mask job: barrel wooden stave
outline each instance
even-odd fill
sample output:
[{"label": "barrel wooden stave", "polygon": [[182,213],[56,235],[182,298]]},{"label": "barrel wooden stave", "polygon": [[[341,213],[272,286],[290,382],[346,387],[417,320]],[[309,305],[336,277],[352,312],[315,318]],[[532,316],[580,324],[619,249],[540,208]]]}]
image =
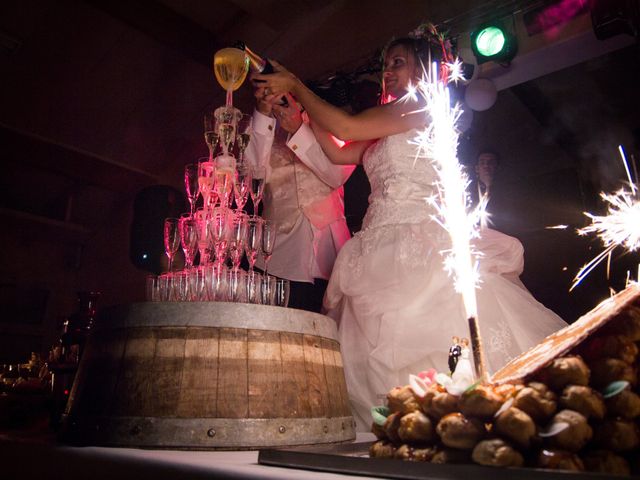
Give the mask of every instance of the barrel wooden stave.
[{"label": "barrel wooden stave", "polygon": [[128,446],[148,446],[186,448],[247,448],[347,441],[355,437],[337,339],[312,334],[314,328],[326,334],[328,325],[315,326],[327,317],[317,316],[308,327],[297,332],[269,330],[262,324],[256,329],[225,326],[206,327],[203,323],[162,326],[146,319],[144,323],[132,321],[116,323],[115,328],[102,328],[94,332],[83,360],[67,411],[67,437],[76,442]]}]

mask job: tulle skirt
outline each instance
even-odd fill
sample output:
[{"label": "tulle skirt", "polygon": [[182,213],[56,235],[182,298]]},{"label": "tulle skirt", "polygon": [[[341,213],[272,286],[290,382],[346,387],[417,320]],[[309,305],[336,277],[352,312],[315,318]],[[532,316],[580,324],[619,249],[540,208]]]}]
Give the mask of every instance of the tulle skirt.
[{"label": "tulle skirt", "polygon": [[[407,384],[409,375],[432,367],[441,372],[448,372],[447,359],[453,336],[469,337],[468,324],[461,295],[455,291],[452,277],[445,271],[442,252],[448,245],[447,233],[433,221],[428,220],[421,223],[386,225],[366,229],[347,242],[339,253],[325,297],[324,305],[328,315],[337,320],[345,374],[351,402],[359,430],[370,430],[370,407],[384,403],[387,392],[393,387]],[[566,324],[562,319],[534,299],[518,279],[523,267],[523,248],[518,240],[494,230],[486,229],[474,243],[475,249],[483,253],[480,262],[481,283],[477,291],[478,318],[490,372],[494,372],[508,361]]]}]

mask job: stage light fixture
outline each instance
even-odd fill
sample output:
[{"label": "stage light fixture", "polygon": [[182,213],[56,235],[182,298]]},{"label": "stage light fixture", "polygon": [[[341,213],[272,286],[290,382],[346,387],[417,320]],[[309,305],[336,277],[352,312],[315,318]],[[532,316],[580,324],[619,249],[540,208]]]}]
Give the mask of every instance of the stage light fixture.
[{"label": "stage light fixture", "polygon": [[480,26],[471,33],[471,48],[479,64],[491,61],[499,63],[508,63],[513,59],[517,52],[517,42],[515,36],[506,29],[499,23],[491,23]]}]

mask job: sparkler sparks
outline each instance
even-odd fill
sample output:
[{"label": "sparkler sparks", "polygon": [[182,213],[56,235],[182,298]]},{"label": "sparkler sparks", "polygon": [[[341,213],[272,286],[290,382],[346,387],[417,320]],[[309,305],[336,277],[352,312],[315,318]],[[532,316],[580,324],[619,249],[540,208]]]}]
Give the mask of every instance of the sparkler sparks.
[{"label": "sparkler sparks", "polygon": [[601,192],[600,196],[608,205],[607,215],[599,216],[586,212],[584,214],[592,220],[592,224],[578,230],[578,235],[586,235],[594,233],[601,239],[604,249],[595,257],[581,268],[574,279],[574,282],[569,291],[574,289],[597,265],[605,259],[610,261],[613,250],[617,247],[622,247],[628,252],[634,252],[640,250],[640,204],[637,187],[633,182],[623,148],[619,145],[619,150],[623,161],[631,190],[621,189],[612,195]]},{"label": "sparkler sparks", "polygon": [[437,39],[442,51],[442,61],[439,68],[437,63],[433,62],[415,87],[410,88],[405,99],[415,99],[417,95],[425,99],[425,107],[412,114],[423,112],[429,117],[428,127],[420,133],[412,143],[417,146],[415,159],[431,159],[438,178],[435,183],[438,194],[425,200],[434,207],[436,214],[431,217],[448,232],[452,242],[451,249],[444,252],[445,256],[444,264],[447,271],[454,276],[454,287],[462,296],[468,322],[476,374],[483,381],[488,381],[488,375],[477,314],[476,288],[479,281],[477,266],[474,256],[478,254],[472,250],[470,240],[478,235],[477,225],[480,218],[484,216],[485,198],[470,216],[467,211],[468,199],[466,189],[469,183],[457,158],[458,137],[460,133],[456,126],[461,113],[459,103],[452,107],[447,83],[461,79],[461,63],[451,55],[451,43],[431,25],[426,26]]},{"label": "sparkler sparks", "polygon": [[600,193],[601,198],[609,204],[607,215],[599,216],[586,212],[584,214],[592,220],[592,224],[578,230],[578,234],[583,235],[594,233],[602,240],[605,249],[579,270],[570,289],[572,290],[602,261],[610,256],[615,248],[620,246],[630,252],[634,252],[640,249],[640,201],[636,198],[636,194],[623,189],[613,194]]},{"label": "sparkler sparks", "polygon": [[[477,227],[479,218],[482,214],[482,208],[477,209],[470,215],[467,211],[467,197],[466,188],[469,182],[457,158],[457,150],[459,133],[455,125],[461,113],[458,103],[452,107],[449,91],[444,83],[438,79],[438,66],[434,61],[429,71],[424,74],[423,78],[408,95],[419,95],[425,99],[426,105],[421,111],[426,112],[430,119],[429,126],[418,134],[413,143],[417,146],[416,158],[432,159],[438,178],[436,185],[439,195],[426,199],[438,213],[433,217],[450,235],[452,242],[452,248],[445,252],[445,269],[454,275],[455,289],[462,294],[466,311],[468,317],[475,317],[477,313],[475,289],[479,281],[475,257],[478,254],[471,249],[470,240],[478,235]],[[449,80],[454,79],[455,75],[449,75]]]}]

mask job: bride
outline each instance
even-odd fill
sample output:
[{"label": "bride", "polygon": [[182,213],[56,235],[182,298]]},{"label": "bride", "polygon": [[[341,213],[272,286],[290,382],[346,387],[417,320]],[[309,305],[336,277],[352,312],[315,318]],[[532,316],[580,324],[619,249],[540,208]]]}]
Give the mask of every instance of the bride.
[{"label": "bride", "polygon": [[[388,102],[354,115],[332,106],[315,95],[296,77],[275,61],[275,74],[255,75],[254,79],[263,80],[271,101],[291,92],[309,113],[316,136],[332,162],[340,164],[363,164],[372,188],[362,230],[344,245],[336,261],[324,301],[326,313],[337,321],[345,374],[351,402],[359,430],[369,430],[371,406],[382,404],[391,387],[408,384],[408,375],[432,367],[446,373],[450,338],[469,335],[461,296],[454,291],[453,281],[444,268],[441,252],[451,246],[448,234],[432,217],[435,212],[424,200],[435,193],[436,172],[430,161],[421,159],[414,163],[415,146],[410,143],[426,125],[425,114],[410,114],[423,106],[420,100],[399,100],[422,75],[422,64],[428,64],[430,43],[428,38],[401,38],[391,42],[384,51],[383,96]],[[518,240],[491,229],[484,229],[473,247],[483,253],[480,263],[481,284],[477,292],[479,322],[484,341],[489,371],[494,372],[508,361],[567,323],[535,300],[518,278],[524,266],[522,245]],[[338,148],[328,134],[350,141],[343,148]]]}]

